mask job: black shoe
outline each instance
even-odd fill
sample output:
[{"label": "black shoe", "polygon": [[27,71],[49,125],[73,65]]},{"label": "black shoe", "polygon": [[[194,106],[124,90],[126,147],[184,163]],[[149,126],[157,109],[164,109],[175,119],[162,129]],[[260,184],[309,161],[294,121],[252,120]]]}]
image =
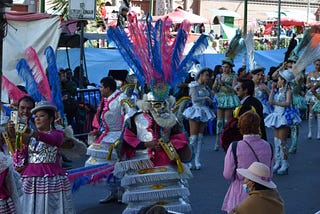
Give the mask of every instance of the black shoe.
[{"label": "black shoe", "polygon": [[108,203],[116,200],[116,197],[112,194],[111,194],[105,198],[100,200],[99,203],[102,204]]}]

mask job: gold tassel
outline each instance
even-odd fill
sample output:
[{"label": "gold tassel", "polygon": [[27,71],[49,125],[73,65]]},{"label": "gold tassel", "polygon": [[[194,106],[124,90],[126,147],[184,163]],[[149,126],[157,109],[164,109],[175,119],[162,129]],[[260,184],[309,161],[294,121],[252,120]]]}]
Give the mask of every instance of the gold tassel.
[{"label": "gold tassel", "polygon": [[113,151],[114,145],[112,145],[114,144],[110,145],[109,150],[109,152],[106,158],[106,160],[111,160],[112,153]]},{"label": "gold tassel", "polygon": [[169,158],[169,159],[173,161],[173,160],[176,161],[177,166],[178,170],[179,173],[183,173],[184,171],[181,160],[176,150],[170,141],[168,142],[164,142],[164,141],[162,138],[158,140],[159,143]]},{"label": "gold tassel", "polygon": [[180,174],[184,172],[184,169],[180,158],[176,159],[176,162],[178,171]]},{"label": "gold tassel", "polygon": [[14,149],[12,145],[11,140],[7,132],[3,132],[2,135],[4,139],[6,144],[7,144],[10,154],[13,156],[14,152]]}]

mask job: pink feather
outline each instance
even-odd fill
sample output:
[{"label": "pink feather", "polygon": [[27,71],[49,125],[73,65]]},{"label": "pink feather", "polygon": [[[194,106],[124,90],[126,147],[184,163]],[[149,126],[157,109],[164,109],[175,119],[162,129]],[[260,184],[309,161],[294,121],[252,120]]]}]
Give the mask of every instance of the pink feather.
[{"label": "pink feather", "polygon": [[28,95],[22,91],[14,84],[10,81],[4,76],[2,74],[2,90],[7,92],[9,98],[13,100],[13,103],[18,103],[18,101],[23,97]]},{"label": "pink feather", "polygon": [[50,102],[52,101],[52,97],[51,90],[49,85],[48,80],[42,65],[41,64],[37,54],[35,50],[31,47],[30,47],[28,48],[27,48],[25,53],[27,61],[32,70],[33,75],[35,80],[38,84],[38,89],[41,94]]}]

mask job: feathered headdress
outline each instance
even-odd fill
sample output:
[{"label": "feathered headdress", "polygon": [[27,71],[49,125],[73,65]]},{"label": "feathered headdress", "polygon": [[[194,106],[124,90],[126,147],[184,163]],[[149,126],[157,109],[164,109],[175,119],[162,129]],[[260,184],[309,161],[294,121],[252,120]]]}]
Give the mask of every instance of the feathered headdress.
[{"label": "feathered headdress", "polygon": [[[242,37],[242,33],[240,29],[237,29],[236,31],[236,35],[234,36],[230,42],[229,46],[225,55],[227,57],[234,61],[235,58],[239,56],[239,57],[244,56],[246,49],[246,44],[243,38]],[[245,66],[245,63],[244,64]]]},{"label": "feathered headdress", "polygon": [[170,89],[175,89],[178,85],[184,81],[188,74],[188,70],[192,67],[194,56],[205,50],[208,45],[207,36],[201,35],[188,54],[182,61],[183,53],[191,24],[186,21],[182,23],[174,39],[169,31],[172,23],[168,18],[160,19],[153,25],[151,16],[147,14],[147,18],[144,22],[140,22],[135,18],[130,22],[127,29],[122,26],[114,27],[110,27],[108,30],[108,37],[115,41],[122,56],[135,73],[140,85],[144,86],[145,85],[152,91],[154,96],[159,100],[163,100],[168,97]]},{"label": "feathered headdress", "polygon": [[[26,90],[30,96],[34,98],[36,102],[43,100],[49,101],[56,105],[61,116],[63,117],[64,114],[60,87],[60,83],[55,58],[54,52],[52,47],[47,47],[45,51],[48,67],[48,74],[48,78],[35,50],[30,46],[25,52],[26,58],[20,59],[17,64],[16,67],[18,74],[24,81]],[[16,101],[23,96],[28,94],[23,93],[12,83],[5,77],[3,75],[3,90],[8,91],[9,98],[13,99],[14,102],[18,102]],[[50,86],[48,79],[49,76]]]},{"label": "feathered headdress", "polygon": [[319,44],[320,42],[320,34],[316,32],[318,28],[319,27],[315,26],[304,31],[304,34],[302,39],[293,51],[294,56],[298,57],[298,59],[294,65],[293,64],[293,69],[292,69],[295,75],[297,75],[305,69],[308,65],[312,64],[315,60],[320,58]]}]

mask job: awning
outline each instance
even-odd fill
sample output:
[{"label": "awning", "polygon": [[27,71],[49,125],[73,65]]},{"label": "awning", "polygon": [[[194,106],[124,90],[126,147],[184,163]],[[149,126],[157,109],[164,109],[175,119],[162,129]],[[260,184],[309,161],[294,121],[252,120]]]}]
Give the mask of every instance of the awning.
[{"label": "awning", "polygon": [[213,9],[209,10],[215,15],[213,16],[223,16],[230,17],[239,18],[241,17],[239,13],[229,10],[222,10]]},{"label": "awning", "polygon": [[237,28],[233,28],[226,25],[222,23],[220,23],[221,26],[223,30],[226,35],[228,40],[231,40],[236,34],[236,32]]},{"label": "awning", "polygon": [[[162,19],[166,17],[170,17],[169,18],[172,22],[173,23],[181,23],[185,20],[187,20],[192,24],[209,23],[209,21],[207,18],[191,13],[188,12],[177,8],[173,12],[166,14],[162,16],[158,16],[157,19]],[[156,21],[155,17],[154,20]]]}]

